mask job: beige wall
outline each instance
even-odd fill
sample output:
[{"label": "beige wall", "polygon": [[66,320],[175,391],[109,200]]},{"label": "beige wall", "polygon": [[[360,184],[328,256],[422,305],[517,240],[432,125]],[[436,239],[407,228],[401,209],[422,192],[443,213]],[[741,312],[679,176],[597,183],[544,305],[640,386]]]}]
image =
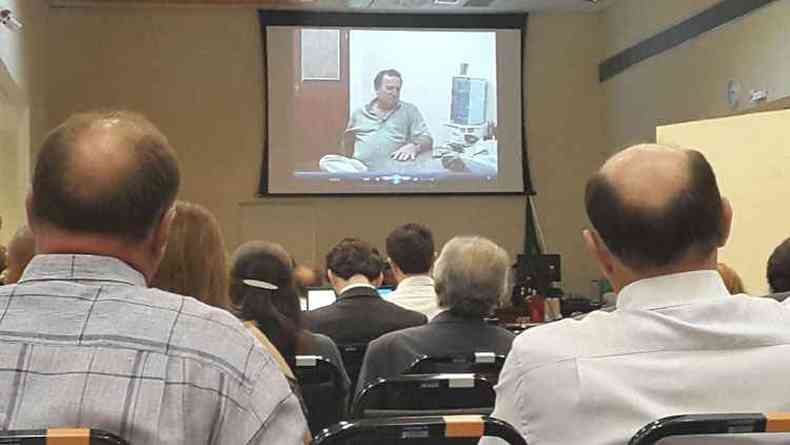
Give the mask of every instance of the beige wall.
[{"label": "beige wall", "polygon": [[[740,83],[741,99],[740,111],[753,106],[746,97],[750,89],[768,89],[769,101],[790,95],[790,84],[786,81],[790,68],[790,0],[778,0],[748,15],[632,67],[605,82],[609,135],[614,149],[639,141],[654,140],[655,126],[733,114],[728,105],[726,93],[728,80],[733,79]],[[716,0],[620,0],[603,13],[604,28],[607,36],[605,54],[609,56],[693,15],[714,4]]]},{"label": "beige wall", "polygon": [[566,288],[589,295],[590,281],[600,277],[597,267],[585,252],[580,232],[588,223],[583,204],[584,188],[587,179],[604,161],[610,146],[606,131],[605,100],[598,78],[597,64],[602,58],[602,29],[599,15],[568,14],[530,15],[527,45],[527,128],[531,170],[537,191],[536,204],[539,220],[545,236],[547,253],[561,253]]},{"label": "beige wall", "polygon": [[[51,9],[47,53],[53,67],[47,78],[48,125],[53,126],[73,111],[100,106],[130,107],[146,113],[161,126],[179,152],[184,172],[183,198],[203,203],[217,214],[232,248],[245,239],[262,238],[280,240],[302,261],[320,261],[325,251],[342,236],[359,235],[382,247],[385,235],[397,224],[417,220],[431,225],[440,243],[457,233],[478,233],[493,238],[515,255],[523,246],[525,198],[508,196],[398,197],[254,199],[259,172],[263,117],[261,52],[257,18],[253,10],[212,8],[114,8]],[[585,223],[582,205],[583,180],[598,166],[608,148],[603,115],[603,91],[596,79],[596,68],[602,54],[603,37],[599,15],[563,14],[531,17],[528,45],[528,133],[532,169],[538,191],[538,210],[549,251],[564,255],[566,289],[586,292],[597,272],[582,250],[579,232]]]},{"label": "beige wall", "polygon": [[788,170],[790,163],[790,111],[786,110],[706,120],[660,127],[656,131],[658,141],[679,145],[687,144],[699,148],[706,156],[715,170],[722,194],[728,198],[733,208],[734,220],[729,241],[719,253],[719,259],[732,267],[742,278],[748,294],[763,295],[769,293],[766,278],[766,262],[774,248],[790,235],[785,208],[780,204],[790,201],[790,190],[787,186]]}]

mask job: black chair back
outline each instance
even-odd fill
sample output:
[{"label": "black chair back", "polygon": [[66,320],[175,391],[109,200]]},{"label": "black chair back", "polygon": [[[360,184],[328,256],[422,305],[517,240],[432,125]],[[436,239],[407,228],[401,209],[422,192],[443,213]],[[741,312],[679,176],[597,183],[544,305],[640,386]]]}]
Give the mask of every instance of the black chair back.
[{"label": "black chair back", "polygon": [[[790,413],[734,413],[732,414],[703,414],[681,415],[666,417],[647,424],[636,433],[629,442],[629,445],[653,445],[664,439],[675,436],[710,435],[724,435],[716,439],[716,443],[727,443],[726,435],[733,435],[753,433],[785,433],[790,432]],[[775,435],[776,442],[768,441],[759,443],[770,443],[785,444],[789,443],[788,434]]]},{"label": "black chair back", "polygon": [[351,382],[351,388],[356,388],[358,378],[368,344],[366,343],[349,343],[347,344],[337,344],[338,348],[340,351],[344,366]]},{"label": "black chair back", "polygon": [[505,356],[496,354],[492,352],[477,352],[469,354],[464,354],[440,356],[429,356],[425,355],[415,361],[403,374],[429,374],[452,373],[473,373],[483,377],[494,385],[497,383],[499,375],[504,365]]},{"label": "black chair back", "polygon": [[102,430],[83,428],[51,428],[47,429],[23,430],[14,430],[0,431],[0,444],[29,445],[72,445],[76,443],[94,445],[130,445],[126,441],[111,433]]},{"label": "black chair back", "polygon": [[412,416],[419,415],[470,414],[489,414],[493,411],[495,396],[493,385],[482,377],[471,374],[430,374],[426,375],[405,375],[379,380],[363,389],[356,397],[351,412],[351,418]]},{"label": "black chair back", "polygon": [[348,389],[343,387],[342,374],[336,365],[320,356],[308,355],[296,355],[294,372],[299,382],[308,412],[308,422],[311,432],[315,435],[323,429],[345,418],[348,394]]},{"label": "black chair back", "polygon": [[314,439],[313,445],[357,445],[366,444],[385,445],[394,444],[417,445],[444,445],[477,444],[481,437],[497,437],[512,445],[528,445],[523,438],[509,423],[490,417],[467,415],[459,416],[430,416],[399,418],[363,419],[347,422],[342,422],[325,430]]}]

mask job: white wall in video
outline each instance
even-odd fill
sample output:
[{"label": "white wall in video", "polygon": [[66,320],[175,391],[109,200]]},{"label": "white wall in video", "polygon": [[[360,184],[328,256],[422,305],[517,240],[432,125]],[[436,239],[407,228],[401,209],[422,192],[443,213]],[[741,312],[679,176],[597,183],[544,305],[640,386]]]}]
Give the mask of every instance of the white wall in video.
[{"label": "white wall in video", "polygon": [[[448,148],[452,144],[464,144],[465,133],[482,135],[485,129],[496,125],[497,103],[496,32],[490,31],[350,30],[350,41],[350,108],[352,112],[369,104],[375,97],[373,80],[380,70],[394,69],[400,72],[403,78],[400,100],[415,105],[421,113],[434,141],[435,149]],[[463,105],[478,118],[470,121],[463,118]],[[456,116],[451,115],[454,82],[456,87]],[[483,93],[475,95],[473,91],[465,90],[469,86],[477,87]],[[495,157],[491,156],[493,163],[487,173],[496,173]],[[436,165],[439,172],[445,169],[440,165]]]}]

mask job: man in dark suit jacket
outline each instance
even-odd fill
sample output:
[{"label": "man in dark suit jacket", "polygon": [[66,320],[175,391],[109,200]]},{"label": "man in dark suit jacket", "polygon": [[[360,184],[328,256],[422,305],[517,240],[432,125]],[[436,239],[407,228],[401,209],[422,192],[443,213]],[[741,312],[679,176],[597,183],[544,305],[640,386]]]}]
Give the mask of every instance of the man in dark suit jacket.
[{"label": "man in dark suit jacket", "polygon": [[455,237],[446,244],[435,264],[433,273],[439,309],[444,310],[425,325],[386,334],[369,344],[359,376],[357,393],[378,379],[398,376],[423,355],[438,357],[472,354],[476,352],[492,352],[498,355],[508,355],[515,335],[506,329],[486,323],[483,318],[488,316],[506,294],[509,257],[503,249],[488,239],[477,237]]},{"label": "man in dark suit jacket", "polygon": [[350,238],[341,241],[327,254],[326,261],[328,278],[339,298],[332,304],[305,314],[306,323],[309,330],[329,336],[339,345],[354,343],[366,343],[388,332],[424,324],[427,320],[426,316],[420,313],[402,308],[381,298],[376,289],[381,283],[384,263],[376,251],[366,241]]}]

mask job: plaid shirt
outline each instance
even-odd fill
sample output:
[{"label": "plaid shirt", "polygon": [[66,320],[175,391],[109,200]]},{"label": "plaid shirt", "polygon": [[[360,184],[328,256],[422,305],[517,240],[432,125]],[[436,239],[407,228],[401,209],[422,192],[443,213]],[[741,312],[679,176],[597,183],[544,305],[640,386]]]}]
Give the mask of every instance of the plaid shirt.
[{"label": "plaid shirt", "polygon": [[203,304],[194,299],[146,287],[144,276],[121,261],[110,257],[84,255],[39,255],[33,259],[18,284],[0,287],[0,429],[26,429],[53,426],[97,427],[117,434],[134,445],[163,444],[300,444],[308,428],[298,402],[270,355],[263,350],[237,319],[227,312]]}]

